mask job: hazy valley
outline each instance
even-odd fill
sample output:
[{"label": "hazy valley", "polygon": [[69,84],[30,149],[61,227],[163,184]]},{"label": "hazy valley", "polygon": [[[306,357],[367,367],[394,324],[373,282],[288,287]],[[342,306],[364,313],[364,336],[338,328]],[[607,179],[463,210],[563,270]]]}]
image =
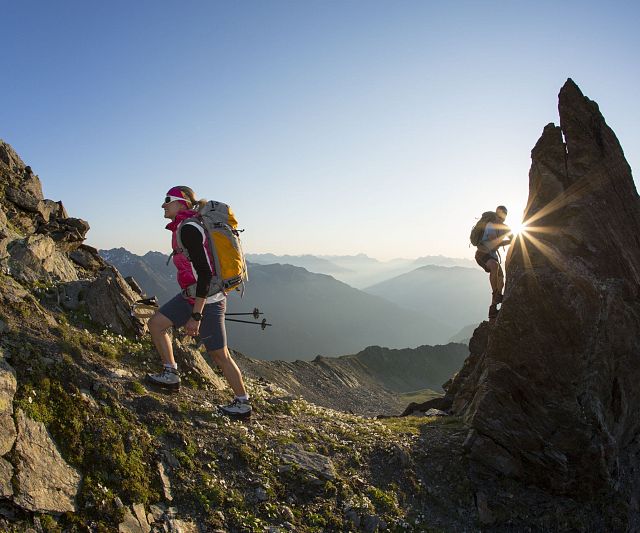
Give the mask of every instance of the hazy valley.
[{"label": "hazy valley", "polygon": [[[282,263],[264,264],[249,263],[249,280],[242,300],[236,292],[228,297],[228,312],[247,312],[256,307],[263,311],[274,326],[264,331],[250,325],[227,323],[232,345],[241,352],[262,359],[311,359],[318,355],[333,356],[357,352],[371,345],[404,348],[448,343],[450,338],[472,322],[480,323],[485,315],[489,293],[487,277],[479,268],[432,266],[415,267],[415,260],[404,266],[409,272],[364,290],[358,290],[328,275],[311,272],[302,267]],[[179,290],[175,281],[175,266],[166,264],[168,256],[153,251],[139,257],[123,249],[101,250],[101,256],[120,270],[124,276],[133,276],[148,295],[157,295],[162,303],[174,296]],[[340,259],[352,269],[375,261],[361,255]],[[325,264],[326,260],[304,255],[306,266]],[[455,262],[460,260],[439,258],[441,262]],[[269,256],[270,260],[280,259]]]}]

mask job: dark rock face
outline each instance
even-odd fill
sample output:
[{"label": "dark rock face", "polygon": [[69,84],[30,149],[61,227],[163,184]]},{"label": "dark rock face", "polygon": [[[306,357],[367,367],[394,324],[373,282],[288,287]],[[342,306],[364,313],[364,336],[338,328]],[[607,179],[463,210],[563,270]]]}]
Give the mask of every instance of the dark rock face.
[{"label": "dark rock face", "polygon": [[588,498],[600,494],[619,494],[628,503],[640,438],[640,307],[640,203],[627,162],[618,141],[600,113],[597,104],[585,97],[573,81],[568,80],[559,94],[560,127],[548,124],[532,152],[529,199],[524,218],[530,230],[511,247],[506,266],[507,284],[503,306],[495,326],[477,330],[470,346],[470,360],[448,389],[453,411],[463,416],[473,429],[467,444],[472,471],[486,477],[510,476],[561,494]]}]

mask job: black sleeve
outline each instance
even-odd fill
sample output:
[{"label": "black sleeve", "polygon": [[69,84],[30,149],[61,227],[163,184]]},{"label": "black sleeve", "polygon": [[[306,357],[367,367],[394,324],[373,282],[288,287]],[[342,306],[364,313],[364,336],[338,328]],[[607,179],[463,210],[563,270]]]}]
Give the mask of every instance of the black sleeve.
[{"label": "black sleeve", "polygon": [[206,298],[208,295],[212,274],[203,245],[203,237],[201,232],[195,226],[186,223],[181,229],[180,237],[183,245],[189,255],[190,260],[196,272],[197,279],[196,290],[196,297]]}]

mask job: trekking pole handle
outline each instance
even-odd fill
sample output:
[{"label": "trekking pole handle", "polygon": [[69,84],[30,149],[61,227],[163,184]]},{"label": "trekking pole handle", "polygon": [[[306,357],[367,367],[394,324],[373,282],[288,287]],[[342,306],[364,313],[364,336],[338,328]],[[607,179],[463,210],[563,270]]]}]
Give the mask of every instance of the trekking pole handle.
[{"label": "trekking pole handle", "polygon": [[252,316],[256,319],[258,319],[260,315],[262,315],[265,313],[259,312],[256,308],[253,312],[247,313],[225,313],[226,316]]}]

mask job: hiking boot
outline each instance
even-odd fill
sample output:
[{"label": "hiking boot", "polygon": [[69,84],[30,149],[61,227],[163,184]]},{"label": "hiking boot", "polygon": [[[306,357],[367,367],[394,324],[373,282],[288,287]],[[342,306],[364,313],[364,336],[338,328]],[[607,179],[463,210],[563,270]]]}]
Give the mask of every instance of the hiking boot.
[{"label": "hiking boot", "polygon": [[181,380],[177,370],[175,369],[164,367],[161,373],[153,374],[147,374],[147,380],[154,384],[163,388],[177,391],[180,387]]},{"label": "hiking boot", "polygon": [[250,417],[252,412],[252,408],[249,400],[242,400],[236,397],[230,404],[226,405],[219,405],[218,408],[222,414],[230,417],[237,418],[246,418]]}]

